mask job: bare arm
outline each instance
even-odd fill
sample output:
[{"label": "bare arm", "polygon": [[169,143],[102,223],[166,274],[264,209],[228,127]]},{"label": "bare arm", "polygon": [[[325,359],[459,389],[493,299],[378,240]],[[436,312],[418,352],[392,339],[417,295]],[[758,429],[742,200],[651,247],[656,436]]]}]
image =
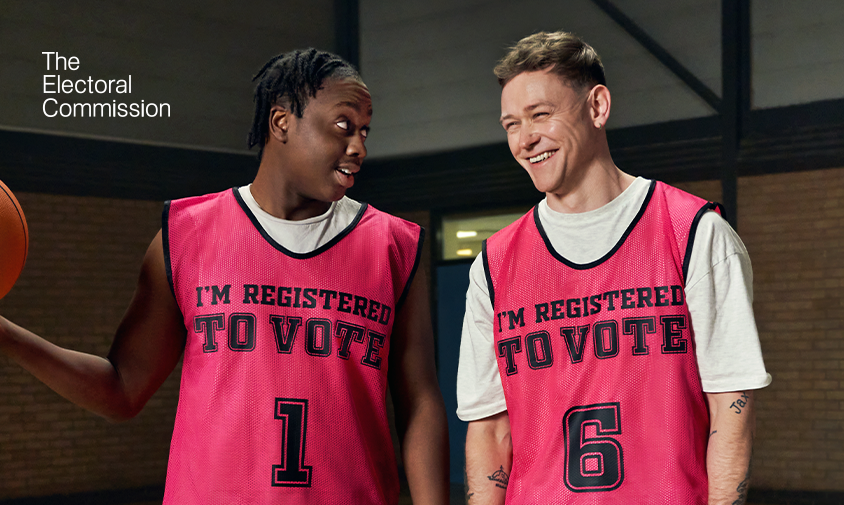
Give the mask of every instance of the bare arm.
[{"label": "bare arm", "polygon": [[434,345],[425,275],[421,271],[416,274],[404,303],[398,314],[394,326],[390,352],[389,379],[395,407],[397,429],[401,445],[402,456],[413,503],[417,505],[448,503],[449,485],[448,434],[444,403],[437,381],[434,360]]},{"label": "bare arm", "polygon": [[709,405],[711,420],[706,464],[709,481],[709,505],[741,505],[746,502],[750,473],[750,462],[753,438],[755,429],[755,415],[753,391],[744,392],[705,393]]},{"label": "bare arm", "polygon": [[506,411],[486,418],[469,422],[466,439],[466,502],[472,505],[504,504],[512,463],[512,446],[509,417]]},{"label": "bare arm", "polygon": [[181,315],[171,291],[166,277],[161,232],[153,240],[145,255],[137,288],[132,301],[116,333],[109,355],[105,358],[61,348],[0,316],[0,349],[52,389],[72,402],[97,414],[112,420],[124,420],[136,415],[175,367],[184,348],[185,331]]}]

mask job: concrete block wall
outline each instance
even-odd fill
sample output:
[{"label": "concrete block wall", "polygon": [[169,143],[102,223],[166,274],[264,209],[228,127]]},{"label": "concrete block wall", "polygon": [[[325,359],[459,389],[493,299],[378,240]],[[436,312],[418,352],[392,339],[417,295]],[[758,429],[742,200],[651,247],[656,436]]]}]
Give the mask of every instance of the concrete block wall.
[{"label": "concrete block wall", "polygon": [[[457,2],[442,0],[398,3],[385,0],[364,0],[360,2],[361,72],[371,91],[375,108],[372,134],[367,143],[372,158],[409,155],[503,142],[506,137],[498,122],[500,114],[500,88],[491,70],[506,53],[506,49],[523,37],[540,30],[568,30],[581,36],[601,54],[613,100],[612,118],[607,128],[615,128],[712,115],[714,111],[589,0],[542,1],[534,0],[521,2],[468,0]],[[719,4],[711,0],[624,1],[619,7],[647,28],[663,44],[707,82],[720,86]]]},{"label": "concrete block wall", "polygon": [[[208,0],[201,3],[148,0],[141,2],[102,2],[83,0],[62,6],[46,0],[7,1],[0,10],[0,61],[3,65],[0,81],[4,93],[0,101],[0,128],[27,129],[236,151],[246,151],[246,139],[254,111],[252,77],[272,56],[292,49],[312,46],[336,51],[333,3],[329,0],[311,0],[307,2],[277,2],[262,0],[244,4],[222,0]],[[43,109],[46,98],[69,104],[80,103],[170,104],[169,117],[47,117]],[[62,80],[126,80],[132,75],[132,93],[55,94],[44,92],[44,75],[61,75]],[[47,56],[41,52],[56,52],[66,58],[76,56],[80,63],[77,70],[53,63],[48,71]],[[52,115],[59,108],[50,103],[46,112]]]},{"label": "concrete block wall", "polygon": [[800,2],[773,2],[765,0],[751,0],[752,62],[752,100],[754,108],[765,108],[841,98],[844,81],[844,56],[840,50],[844,42],[844,34],[840,29],[844,16],[844,4],[835,0],[804,0]]}]

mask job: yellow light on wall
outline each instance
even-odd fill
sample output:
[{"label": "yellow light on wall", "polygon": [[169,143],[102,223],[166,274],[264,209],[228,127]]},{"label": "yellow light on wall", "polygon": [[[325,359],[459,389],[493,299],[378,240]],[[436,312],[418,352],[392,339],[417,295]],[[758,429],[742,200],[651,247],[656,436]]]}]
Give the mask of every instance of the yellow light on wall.
[{"label": "yellow light on wall", "polygon": [[459,256],[471,256],[474,254],[473,253],[472,249],[460,249],[455,252]]},{"label": "yellow light on wall", "polygon": [[475,237],[478,235],[477,231],[457,231],[456,233],[456,237],[459,238],[468,238]]}]

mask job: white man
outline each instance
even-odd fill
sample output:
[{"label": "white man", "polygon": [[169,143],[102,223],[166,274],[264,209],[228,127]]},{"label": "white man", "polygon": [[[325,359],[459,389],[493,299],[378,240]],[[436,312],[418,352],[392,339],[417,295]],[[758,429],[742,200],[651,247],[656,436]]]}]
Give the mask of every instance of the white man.
[{"label": "white man", "polygon": [[541,32],[522,39],[494,69],[502,87],[501,118],[512,154],[546,197],[533,210],[486,241],[471,270],[458,373],[458,416],[469,423],[466,446],[467,497],[470,504],[633,504],[729,504],[745,502],[754,424],[753,391],[771,382],[764,366],[752,311],[752,273],[747,253],[739,238],[719,214],[719,207],[675,188],[624,173],[612,161],[605,132],[612,101],[598,53],[573,34]]}]

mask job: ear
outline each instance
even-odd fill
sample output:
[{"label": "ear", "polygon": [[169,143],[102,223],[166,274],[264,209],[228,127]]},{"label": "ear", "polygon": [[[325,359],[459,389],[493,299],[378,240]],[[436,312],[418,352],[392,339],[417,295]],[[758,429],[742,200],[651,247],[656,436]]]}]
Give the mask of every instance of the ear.
[{"label": "ear", "polygon": [[290,118],[291,114],[290,110],[281,105],[277,104],[272,106],[269,115],[269,137],[271,137],[282,143],[286,143],[288,138],[288,132],[290,125]]},{"label": "ear", "polygon": [[610,116],[611,102],[611,96],[607,87],[599,84],[592,88],[589,96],[590,114],[590,118],[593,124],[597,129],[601,129],[605,127]]}]

